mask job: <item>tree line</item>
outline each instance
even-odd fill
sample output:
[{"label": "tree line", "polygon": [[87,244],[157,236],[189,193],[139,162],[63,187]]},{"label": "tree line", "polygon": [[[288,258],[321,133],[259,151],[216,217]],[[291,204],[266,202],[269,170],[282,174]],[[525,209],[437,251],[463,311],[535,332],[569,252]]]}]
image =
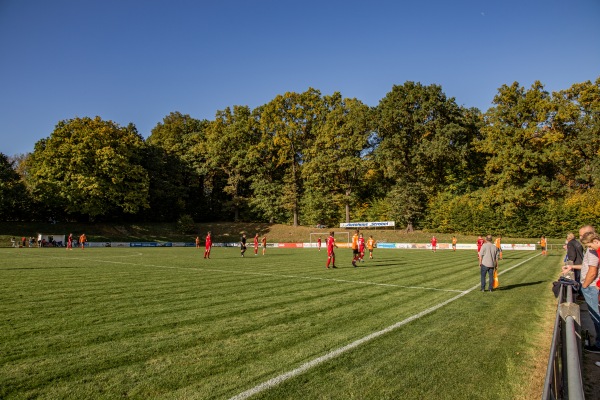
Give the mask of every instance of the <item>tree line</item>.
[{"label": "tree line", "polygon": [[288,92],[255,109],[239,105],[217,111],[214,120],[200,120],[178,112],[169,113],[144,140],[132,123],[125,127],[95,116],[60,121],[50,136],[37,142],[32,153],[10,157],[0,153],[0,216],[1,220],[140,221],[256,221],[276,223],[336,226],[339,222],[393,220],[398,226],[470,234],[485,232],[526,235],[556,235],[600,218],[600,77],[551,94],[537,81],[528,89],[516,83],[500,86],[491,106],[484,114],[479,109],[461,107],[438,86],[409,82],[395,86],[374,108],[336,92],[327,96],[312,88],[302,93]]}]

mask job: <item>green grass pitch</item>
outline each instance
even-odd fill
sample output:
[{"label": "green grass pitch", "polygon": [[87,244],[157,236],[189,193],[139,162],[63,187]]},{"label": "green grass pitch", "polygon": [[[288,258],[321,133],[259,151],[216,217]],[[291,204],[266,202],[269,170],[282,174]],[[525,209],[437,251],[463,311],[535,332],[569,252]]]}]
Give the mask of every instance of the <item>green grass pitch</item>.
[{"label": "green grass pitch", "polygon": [[[236,248],[213,248],[210,261],[202,258],[203,248],[140,248],[32,249],[0,249],[0,398],[83,399],[96,398],[225,399],[250,397],[254,399],[517,399],[535,368],[531,356],[548,350],[538,342],[540,326],[554,313],[555,301],[549,287],[558,274],[560,253],[541,258],[537,252],[506,252],[500,267],[501,289],[492,294],[479,292],[479,270],[475,251],[375,250],[375,258],[351,267],[351,249],[336,249],[338,270],[325,270],[326,252],[313,249],[267,249],[267,256],[255,255],[250,247],[243,259]],[[259,386],[279,377],[276,385]],[[338,351],[353,343],[357,345],[345,351]],[[325,361],[310,364],[330,354]],[[300,368],[301,372],[285,375]]]}]

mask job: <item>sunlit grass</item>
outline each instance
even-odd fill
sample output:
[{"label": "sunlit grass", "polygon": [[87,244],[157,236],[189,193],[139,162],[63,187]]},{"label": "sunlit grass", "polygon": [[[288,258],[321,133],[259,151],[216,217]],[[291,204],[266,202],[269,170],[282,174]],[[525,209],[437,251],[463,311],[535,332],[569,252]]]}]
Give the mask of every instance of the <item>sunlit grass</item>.
[{"label": "sunlit grass", "polygon": [[[375,258],[352,269],[349,250],[338,249],[338,270],[326,270],[324,251],[269,249],[265,258],[249,253],[242,259],[236,249],[213,248],[212,260],[204,260],[200,250],[185,248],[133,249],[95,249],[67,251],[63,249],[2,249],[0,253],[0,398],[228,398],[314,359],[435,306],[478,284],[479,274],[475,252],[376,250]],[[531,351],[547,351],[537,340],[537,330],[555,302],[549,287],[555,277],[559,256],[536,257],[500,277],[503,289],[491,294],[476,290],[435,311],[259,394],[255,398],[451,398],[512,399],[523,388],[534,365],[530,361]],[[507,269],[537,254],[530,252],[507,252],[500,268]]]}]

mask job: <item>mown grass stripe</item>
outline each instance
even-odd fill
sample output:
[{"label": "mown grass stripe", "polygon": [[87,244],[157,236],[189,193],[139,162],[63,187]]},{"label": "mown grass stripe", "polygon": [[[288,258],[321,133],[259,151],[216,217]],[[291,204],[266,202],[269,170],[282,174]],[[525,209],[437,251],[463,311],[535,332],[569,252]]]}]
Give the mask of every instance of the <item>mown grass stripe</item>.
[{"label": "mown grass stripe", "polygon": [[[252,388],[230,398],[230,400],[244,400],[272,387],[276,386],[287,380],[295,377],[317,366],[341,355],[363,344],[388,333],[439,309],[461,298],[472,291],[479,288],[479,283],[451,298],[392,325],[389,326],[384,329],[374,332],[349,344],[303,364],[299,367],[261,383]],[[503,271],[505,273],[523,264],[540,255],[536,255],[525,260]]]}]

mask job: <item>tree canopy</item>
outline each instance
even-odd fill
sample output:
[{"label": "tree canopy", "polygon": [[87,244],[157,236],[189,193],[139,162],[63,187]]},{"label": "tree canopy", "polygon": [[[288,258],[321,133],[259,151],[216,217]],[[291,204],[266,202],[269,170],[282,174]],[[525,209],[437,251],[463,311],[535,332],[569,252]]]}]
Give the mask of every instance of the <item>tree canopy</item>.
[{"label": "tree canopy", "polygon": [[396,85],[373,108],[337,92],[327,96],[312,87],[302,93],[287,92],[258,107],[235,105],[216,112],[213,120],[201,120],[173,111],[154,127],[145,141],[133,124],[123,127],[111,121],[86,117],[60,121],[50,136],[36,143],[33,153],[21,156],[16,164],[0,153],[0,215],[4,220],[60,218],[71,219],[135,219],[155,221],[175,221],[183,217],[199,221],[247,220],[296,224],[322,224],[331,226],[360,219],[393,220],[401,226],[451,232],[474,233],[491,232],[535,235],[561,233],[600,216],[599,190],[600,170],[600,77],[550,94],[539,81],[526,88],[516,82],[500,87],[489,110],[483,111],[461,107],[438,86],[412,82]]}]

